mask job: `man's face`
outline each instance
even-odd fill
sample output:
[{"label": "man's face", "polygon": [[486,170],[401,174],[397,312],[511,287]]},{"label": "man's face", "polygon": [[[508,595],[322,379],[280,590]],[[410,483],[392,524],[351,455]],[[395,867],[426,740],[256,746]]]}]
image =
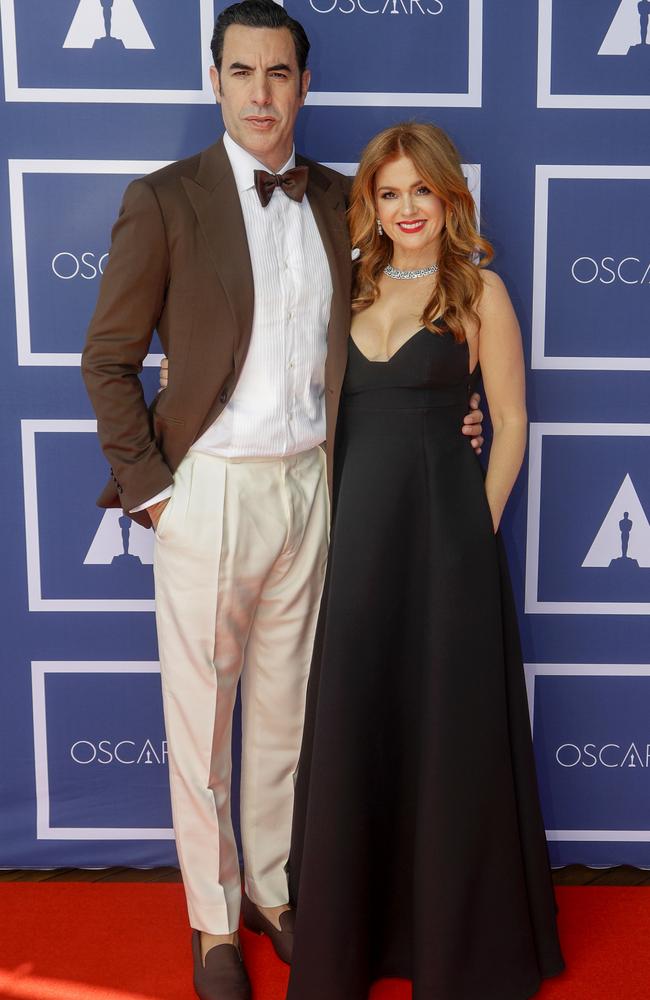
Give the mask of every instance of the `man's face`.
[{"label": "man's face", "polygon": [[221,74],[212,66],[210,71],[215,96],[221,107],[224,125],[233,139],[271,170],[279,170],[289,158],[293,144],[293,136],[296,117],[305,100],[310,78],[310,72],[305,70],[301,76],[298,69],[293,38],[288,28],[254,28],[231,24],[225,32]]}]

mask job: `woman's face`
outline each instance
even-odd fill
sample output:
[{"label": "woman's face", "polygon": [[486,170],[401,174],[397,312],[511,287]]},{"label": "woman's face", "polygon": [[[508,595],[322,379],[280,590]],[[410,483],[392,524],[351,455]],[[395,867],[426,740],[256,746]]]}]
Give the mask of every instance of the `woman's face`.
[{"label": "woman's face", "polygon": [[404,254],[413,255],[430,263],[436,261],[440,236],[445,224],[445,211],[443,202],[437,197],[419,175],[412,161],[405,154],[386,163],[378,170],[375,180],[375,195],[377,214],[385,233],[395,243],[395,250],[401,250],[400,257]]}]

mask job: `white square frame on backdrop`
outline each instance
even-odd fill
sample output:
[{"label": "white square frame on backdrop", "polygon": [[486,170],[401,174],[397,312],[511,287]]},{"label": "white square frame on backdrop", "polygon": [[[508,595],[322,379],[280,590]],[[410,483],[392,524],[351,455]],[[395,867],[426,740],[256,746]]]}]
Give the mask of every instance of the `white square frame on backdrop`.
[{"label": "white square frame on backdrop", "polygon": [[[202,89],[196,90],[73,88],[37,88],[23,87],[19,85],[14,0],[0,0],[0,11],[2,26],[6,101],[112,103],[150,103],[211,104],[214,98],[209,76],[209,45],[214,25],[214,11],[213,0],[200,0],[201,42],[201,55],[206,56],[202,71]],[[483,0],[469,0],[468,77],[468,86],[465,92],[451,93],[310,92],[306,102],[311,105],[330,106],[462,107],[481,107],[482,98]]]},{"label": "white square frame on backdrop", "polygon": [[215,101],[209,75],[209,48],[214,26],[214,13],[213,0],[198,0],[200,7],[201,50],[197,54],[197,59],[204,57],[201,89],[180,90],[158,89],[137,89],[24,87],[19,84],[17,43],[15,19],[15,0],[0,0],[0,15],[2,24],[5,100],[9,102],[92,103],[116,103],[209,104]]},{"label": "white square frame on backdrop", "polygon": [[554,0],[539,0],[538,11],[538,69],[537,104],[538,108],[566,109],[650,109],[650,94],[642,95],[573,94],[555,93],[551,92],[552,60],[552,21]]},{"label": "white square frame on backdrop", "polygon": [[[96,420],[36,419],[38,420],[21,420],[22,455],[24,490],[25,528],[27,564],[28,601],[29,611],[64,612],[153,612],[155,608],[154,600],[98,598],[43,598],[42,591],[38,505],[38,492],[36,458],[36,433],[96,433]],[[102,484],[97,483],[98,492]]]},{"label": "white square frame on backdrop", "polygon": [[413,93],[375,92],[329,92],[309,91],[305,104],[317,106],[348,106],[353,107],[366,106],[389,107],[482,107],[483,41],[483,0],[469,0],[468,62],[468,83],[466,92]]},{"label": "white square frame on backdrop", "polygon": [[531,368],[538,369],[588,371],[650,371],[650,357],[556,356],[547,354],[545,346],[547,281],[549,187],[550,179],[571,180],[650,180],[650,165],[549,165],[536,165],[534,226],[532,333]]},{"label": "white square frame on backdrop", "polygon": [[[82,353],[56,352],[32,352],[29,301],[29,276],[28,272],[24,190],[23,179],[25,174],[58,175],[92,174],[127,175],[144,175],[168,165],[169,161],[139,160],[98,160],[12,159],[8,162],[10,208],[18,362],[19,366],[66,366],[79,367]],[[144,366],[158,366],[162,356],[151,354],[144,361]]]},{"label": "white square frame on backdrop", "polygon": [[525,612],[529,614],[562,614],[585,615],[605,614],[612,615],[650,615],[650,602],[542,601],[538,598],[542,464],[542,448],[544,437],[555,436],[590,437],[650,437],[650,424],[616,423],[570,423],[532,422],[530,426],[525,587]]},{"label": "white square frame on backdrop", "polygon": [[50,821],[50,795],[47,738],[47,708],[45,692],[45,679],[48,674],[62,674],[137,673],[160,674],[159,662],[154,661],[32,661],[31,666],[33,709],[33,733],[34,743],[37,840],[174,840],[173,828],[147,828],[52,827]]},{"label": "white square frame on backdrop", "polygon": [[[534,711],[537,676],[582,677],[629,677],[650,676],[650,664],[552,664],[526,663],[524,666],[530,716],[531,729],[534,735]],[[650,842],[650,830],[564,830],[546,829],[547,841],[568,842]]]}]

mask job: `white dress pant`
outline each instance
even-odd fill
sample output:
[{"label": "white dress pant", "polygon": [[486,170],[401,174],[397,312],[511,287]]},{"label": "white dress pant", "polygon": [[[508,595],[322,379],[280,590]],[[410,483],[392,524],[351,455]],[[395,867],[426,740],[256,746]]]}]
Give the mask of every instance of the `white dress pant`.
[{"label": "white dress pant", "polygon": [[232,933],[238,927],[241,893],[240,874],[230,806],[232,718],[238,682],[241,676],[242,714],[241,826],[246,892],[255,903],[269,907],[288,902],[285,867],[289,851],[294,779],[302,733],[306,687],[327,553],[328,511],[325,457],[320,447],[283,459],[224,459],[191,451],[175,473],[173,494],[158,523],[154,559],[157,622],[174,828],[192,927],[214,934]]}]

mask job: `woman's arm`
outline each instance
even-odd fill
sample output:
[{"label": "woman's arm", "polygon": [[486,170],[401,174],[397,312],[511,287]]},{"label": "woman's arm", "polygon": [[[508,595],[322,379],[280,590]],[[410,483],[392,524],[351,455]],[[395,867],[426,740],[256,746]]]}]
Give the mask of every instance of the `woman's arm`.
[{"label": "woman's arm", "polygon": [[493,439],[485,485],[488,502],[496,532],[507,501],[520,469],[525,452],[527,432],[527,418],[525,400],[525,370],[519,325],[506,289],[501,279],[494,272],[482,271],[484,286],[478,310],[481,321],[479,336],[479,357],[485,390],[493,427]]}]

